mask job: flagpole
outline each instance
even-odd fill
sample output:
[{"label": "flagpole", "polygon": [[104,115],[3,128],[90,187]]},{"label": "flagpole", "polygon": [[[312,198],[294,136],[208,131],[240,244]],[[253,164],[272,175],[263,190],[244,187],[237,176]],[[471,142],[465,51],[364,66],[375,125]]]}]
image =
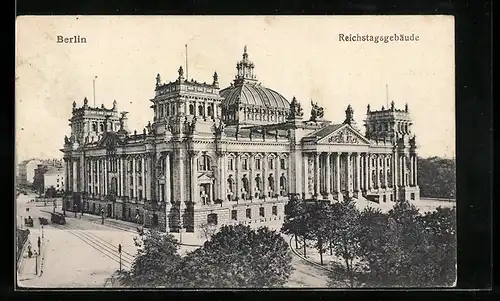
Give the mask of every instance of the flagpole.
[{"label": "flagpole", "polygon": [[388,92],[388,86],[386,83],[386,106],[389,107],[389,102],[388,101],[389,97]]},{"label": "flagpole", "polygon": [[95,97],[96,99],[95,94],[95,82],[98,77],[96,75],[93,80],[93,99],[94,107],[96,106],[95,101]]},{"label": "flagpole", "polygon": [[186,78],[189,82],[188,69],[188,48],[187,44],[185,44],[186,58],[185,57],[186,61]]}]

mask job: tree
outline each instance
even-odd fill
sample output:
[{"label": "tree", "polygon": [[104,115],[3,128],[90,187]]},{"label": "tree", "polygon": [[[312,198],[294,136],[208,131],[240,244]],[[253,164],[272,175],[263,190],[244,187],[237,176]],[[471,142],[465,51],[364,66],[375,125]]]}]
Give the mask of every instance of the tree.
[{"label": "tree", "polygon": [[298,236],[302,231],[302,220],[301,222],[303,211],[303,202],[299,200],[296,196],[292,196],[286,204],[284,208],[285,218],[281,230],[282,233],[294,235],[295,241],[295,248],[298,249]]},{"label": "tree", "polygon": [[360,217],[360,213],[351,198],[346,198],[340,203],[339,210],[334,212],[339,215],[331,217],[336,220],[336,228],[335,235],[333,238],[333,247],[335,255],[343,259],[346,267],[346,271],[349,278],[350,286],[354,288],[354,268],[353,263],[354,259],[359,257],[360,253],[360,234],[361,228],[359,223]]},{"label": "tree", "polygon": [[365,278],[369,285],[384,286],[413,286],[418,287],[425,286],[450,285],[455,279],[456,246],[455,231],[455,209],[439,208],[435,211],[421,215],[416,207],[406,201],[395,203],[393,208],[386,215],[376,210],[368,209],[362,212],[360,221],[362,229],[361,234],[361,256],[370,269]]},{"label": "tree", "polygon": [[314,247],[318,250],[320,257],[320,264],[323,265],[323,253],[327,250],[330,237],[330,228],[335,226],[331,223],[332,221],[329,208],[331,204],[319,201],[314,203],[310,208],[309,219],[309,226],[310,232],[312,237],[315,241]]},{"label": "tree", "polygon": [[291,260],[291,255],[286,242],[280,234],[265,227],[253,231],[249,226],[239,225],[222,226],[218,232],[200,248],[186,255],[176,267],[170,279],[175,286],[182,287],[204,288],[229,287],[251,287],[255,288],[272,287],[280,287],[285,284],[292,271]]},{"label": "tree", "polygon": [[422,197],[449,198],[455,198],[456,192],[456,165],[455,160],[436,157],[429,158],[419,158],[418,165],[418,174],[420,193]]},{"label": "tree", "polygon": [[155,229],[151,229],[141,234],[139,238],[134,238],[135,243],[138,248],[137,254],[132,264],[130,272],[124,274],[121,280],[122,284],[135,287],[163,287],[168,286],[169,280],[169,276],[180,260],[180,256],[177,252],[179,246],[177,240],[170,234],[162,233]]},{"label": "tree", "polygon": [[439,207],[434,211],[425,213],[422,217],[420,221],[427,239],[428,252],[432,256],[427,256],[426,267],[421,269],[420,279],[423,286],[451,286],[456,279],[456,252],[457,248],[456,237],[456,212],[455,208],[443,208]]}]

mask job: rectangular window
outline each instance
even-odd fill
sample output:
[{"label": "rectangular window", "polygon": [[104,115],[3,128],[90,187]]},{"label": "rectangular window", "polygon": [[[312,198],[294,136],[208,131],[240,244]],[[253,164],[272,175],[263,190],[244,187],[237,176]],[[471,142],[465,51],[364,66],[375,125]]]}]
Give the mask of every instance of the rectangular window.
[{"label": "rectangular window", "polygon": [[251,218],[251,208],[247,208],[246,211],[246,216],[247,218]]},{"label": "rectangular window", "polygon": [[248,170],[248,159],[244,158],[243,160],[242,158],[242,169],[244,170]]},{"label": "rectangular window", "polygon": [[138,192],[138,199],[141,200],[142,200],[142,190],[139,189]]},{"label": "rectangular window", "polygon": [[261,168],[261,159],[255,159],[255,165],[257,170],[260,170]]},{"label": "rectangular window", "polygon": [[276,217],[277,213],[277,206],[272,206],[272,215],[275,215]]},{"label": "rectangular window", "polygon": [[280,168],[282,169],[286,169],[286,166],[285,159],[280,159]]},{"label": "rectangular window", "polygon": [[134,197],[133,193],[133,189],[130,189],[129,194],[130,198],[133,198]]},{"label": "rectangular window", "polygon": [[142,186],[142,178],[140,175],[138,178],[138,185],[141,186]]},{"label": "rectangular window", "polygon": [[259,209],[259,213],[260,217],[264,217],[265,215],[265,208],[264,207],[260,207]]},{"label": "rectangular window", "polygon": [[386,202],[387,196],[385,195],[383,195],[383,202]]},{"label": "rectangular window", "polygon": [[232,210],[231,213],[231,219],[233,220],[237,220],[237,210]]},{"label": "rectangular window", "polygon": [[230,158],[228,160],[228,170],[233,170],[233,160],[234,159]]},{"label": "rectangular window", "polygon": [[269,169],[274,169],[274,160],[273,159],[269,159]]},{"label": "rectangular window", "polygon": [[411,200],[415,200],[415,193],[411,193],[410,196]]}]

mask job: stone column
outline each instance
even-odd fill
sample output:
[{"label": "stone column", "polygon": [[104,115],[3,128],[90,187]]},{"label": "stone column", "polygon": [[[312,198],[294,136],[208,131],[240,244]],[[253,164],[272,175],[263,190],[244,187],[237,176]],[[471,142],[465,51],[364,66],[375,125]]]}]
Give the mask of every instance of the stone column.
[{"label": "stone column", "polygon": [[90,182],[89,180],[90,189],[88,189],[88,191],[89,195],[94,192],[94,176],[93,163],[93,159],[91,158],[89,158],[89,168]]},{"label": "stone column", "polygon": [[142,189],[142,193],[141,198],[144,200],[146,198],[145,194],[146,186],[145,169],[146,165],[145,164],[145,158],[143,154],[141,157],[141,175],[142,181],[141,185]]},{"label": "stone column", "polygon": [[387,172],[387,155],[384,155],[383,160],[384,160],[383,164],[383,168],[384,170],[383,169],[384,181],[384,186],[387,190],[388,185]]},{"label": "stone column", "polygon": [[197,177],[197,153],[199,152],[193,151],[192,151],[188,154],[190,154],[190,167],[191,191],[191,200],[195,206],[199,205],[200,199],[199,189]]},{"label": "stone column", "polygon": [[281,165],[281,160],[279,156],[279,153],[277,153],[276,160],[276,170],[275,183],[276,191],[273,193],[276,194],[281,195],[281,187],[280,183],[281,173],[281,168],[280,163]]},{"label": "stone column", "polygon": [[402,159],[402,163],[401,161],[402,167],[402,186],[407,186],[406,175],[406,154],[403,154]]},{"label": "stone column", "polygon": [[253,200],[254,196],[253,185],[253,179],[254,175],[253,170],[255,166],[254,165],[254,157],[252,153],[250,153],[248,160],[248,164],[249,170],[248,168],[249,176],[248,183],[249,183],[248,187],[249,191],[248,192],[248,196],[251,196]]},{"label": "stone column", "polygon": [[262,162],[262,185],[264,197],[267,198],[267,190],[268,192],[267,185],[268,185],[267,181],[267,173],[268,157],[266,153],[263,153]]},{"label": "stone column", "polygon": [[418,186],[418,180],[417,182],[418,176],[418,162],[417,164],[418,159],[416,154],[414,154],[414,162],[413,160],[414,166],[414,186]]},{"label": "stone column", "polygon": [[151,190],[152,186],[150,183],[151,182],[152,174],[152,165],[151,154],[148,153],[146,159],[146,166],[145,177],[146,189],[145,187],[146,193],[146,200],[152,200]]},{"label": "stone column", "polygon": [[360,157],[360,153],[356,153],[356,159],[355,163],[356,171],[356,191],[358,191],[358,193],[361,189],[361,184],[360,186],[361,178],[361,172]]},{"label": "stone column", "polygon": [[104,159],[104,193],[105,195],[108,194],[108,189],[109,185],[108,180],[108,171],[109,173],[108,166],[108,161],[106,156]]},{"label": "stone column", "polygon": [[100,179],[101,168],[100,167],[100,158],[97,158],[95,162],[96,164],[96,175],[97,183],[95,195],[99,195],[101,194]]},{"label": "stone column", "polygon": [[380,189],[380,179],[381,181],[380,176],[380,159],[381,155],[379,154],[377,154],[376,157],[376,166],[375,168],[376,172],[375,176],[376,182],[376,187],[375,187],[377,190]]},{"label": "stone column", "polygon": [[136,159],[134,155],[132,158],[132,180],[133,192],[133,196],[130,197],[138,198],[137,197],[136,178]]},{"label": "stone column", "polygon": [[368,153],[367,156],[367,183],[368,181],[367,189],[368,191],[372,189],[372,154]]},{"label": "stone column", "polygon": [[320,158],[320,154],[318,153],[314,153],[314,157],[315,161],[314,166],[315,177],[314,193],[318,198],[320,194],[320,164],[319,160]]},{"label": "stone column", "polygon": [[309,198],[309,178],[308,173],[309,169],[308,168],[309,164],[308,159],[308,155],[307,153],[303,153],[303,172],[304,176],[303,181],[303,190],[306,198]]},{"label": "stone column", "polygon": [[346,179],[346,183],[348,194],[350,197],[351,195],[352,190],[351,181],[351,154],[349,151],[346,155],[346,162],[347,170]]},{"label": "stone column", "polygon": [[240,177],[239,171],[240,167],[240,155],[239,153],[235,153],[235,180],[235,194],[238,199],[242,198],[241,197],[240,187],[239,183],[240,181],[239,177]]},{"label": "stone column", "polygon": [[342,194],[341,187],[341,172],[340,168],[341,152],[337,152],[336,156],[335,157],[335,173],[336,177],[335,184],[335,189],[338,195],[339,201],[340,199]]},{"label": "stone column", "polygon": [[164,158],[165,162],[164,166],[165,170],[164,175],[165,179],[164,190],[163,188],[164,193],[163,197],[164,199],[163,201],[169,204],[172,202],[171,188],[172,182],[171,178],[170,165],[170,157],[169,153],[166,153]]},{"label": "stone column", "polygon": [[331,173],[330,158],[331,154],[330,153],[326,153],[325,163],[326,167],[326,179],[325,183],[327,195],[327,199],[331,200],[332,197],[331,192],[331,185],[330,187],[331,181]]}]

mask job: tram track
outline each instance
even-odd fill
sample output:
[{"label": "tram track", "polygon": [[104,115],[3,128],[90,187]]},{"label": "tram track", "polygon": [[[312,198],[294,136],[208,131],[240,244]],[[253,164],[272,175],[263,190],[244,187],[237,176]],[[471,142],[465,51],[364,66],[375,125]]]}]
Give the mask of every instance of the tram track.
[{"label": "tram track", "polygon": [[[65,225],[51,224],[52,227],[69,232],[69,233],[78,238],[86,244],[93,248],[101,254],[118,263],[120,262],[120,255],[117,250],[117,247],[105,240],[95,234],[89,233],[82,229],[76,228],[72,228]],[[133,255],[123,250],[122,251],[121,258],[122,268],[130,270],[134,257]]]}]

